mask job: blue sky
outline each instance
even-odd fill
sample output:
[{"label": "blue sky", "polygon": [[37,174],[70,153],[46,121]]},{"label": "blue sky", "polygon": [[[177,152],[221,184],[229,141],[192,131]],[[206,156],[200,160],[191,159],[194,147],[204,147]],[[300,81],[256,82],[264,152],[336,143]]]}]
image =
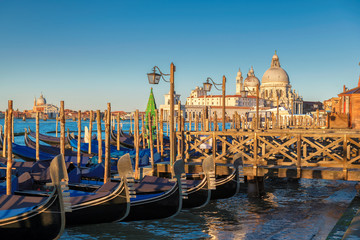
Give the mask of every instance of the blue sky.
[{"label": "blue sky", "polygon": [[[0,110],[4,110],[9,99],[14,100],[14,109],[31,109],[34,97],[43,93],[49,103],[59,105],[59,100],[64,100],[66,108],[85,110],[106,109],[106,103],[111,101],[113,110],[145,110],[150,90],[146,75],[155,64],[164,72],[169,72],[171,61],[176,65],[175,88],[184,102],[190,91],[210,77],[220,82],[223,74],[227,77],[227,94],[235,94],[235,75],[239,67],[245,76],[252,65],[259,80],[270,66],[271,58],[276,49],[283,68],[288,72],[292,86],[306,100],[325,100],[341,92],[343,84],[351,88],[357,86],[360,70],[360,1],[210,1],[93,1],[89,0],[37,1],[0,0]],[[162,82],[153,88],[158,106],[164,102],[163,94],[169,91],[169,83]],[[211,94],[221,94],[214,89]]]}]

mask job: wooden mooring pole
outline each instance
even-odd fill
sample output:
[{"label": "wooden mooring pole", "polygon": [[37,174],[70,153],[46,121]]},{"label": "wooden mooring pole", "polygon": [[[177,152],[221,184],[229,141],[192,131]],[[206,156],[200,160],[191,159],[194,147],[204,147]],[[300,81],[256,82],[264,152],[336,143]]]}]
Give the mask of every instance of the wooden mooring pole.
[{"label": "wooden mooring pole", "polygon": [[90,111],[89,127],[89,134],[88,138],[89,136],[88,143],[89,143],[88,148],[88,154],[91,154],[92,150],[92,136],[93,120],[93,110]]},{"label": "wooden mooring pole", "polygon": [[152,171],[154,174],[154,159],[153,144],[152,123],[152,118],[150,110],[148,113],[148,118],[149,134],[148,132],[149,137],[149,141],[150,155],[150,162],[152,167]]},{"label": "wooden mooring pole", "polygon": [[65,155],[65,118],[64,105],[64,101],[60,101],[60,152],[64,157]]},{"label": "wooden mooring pole", "polygon": [[142,141],[142,145],[144,150],[146,147],[146,138],[145,140],[146,136],[145,123],[144,118],[145,120],[145,114],[144,114],[141,119],[142,121],[141,131]]},{"label": "wooden mooring pole", "polygon": [[55,130],[56,134],[56,137],[58,137],[58,128],[59,116],[56,116],[56,132]]},{"label": "wooden mooring pole", "polygon": [[261,124],[261,120],[259,116],[259,86],[260,88],[259,83],[256,87],[256,124],[255,128],[256,130],[260,128],[258,127],[262,127],[260,126]]},{"label": "wooden mooring pole", "polygon": [[130,116],[130,126],[129,135],[132,135],[133,132],[132,127],[132,117],[133,113],[131,113]]},{"label": "wooden mooring pole", "polygon": [[135,129],[134,132],[134,140],[136,153],[135,160],[135,179],[138,179],[139,177],[139,146],[140,142],[139,129],[139,110],[136,110],[134,120]]},{"label": "wooden mooring pole", "polygon": [[104,183],[110,182],[110,131],[111,125],[110,127],[111,115],[111,104],[109,103],[107,103],[106,119],[105,126],[105,154],[104,179]]},{"label": "wooden mooring pole", "polygon": [[117,149],[119,152],[120,148],[120,113],[118,113],[117,116]]},{"label": "wooden mooring pole", "polygon": [[39,161],[40,160],[39,153],[39,114],[41,113],[37,112],[36,113],[36,161]]},{"label": "wooden mooring pole", "polygon": [[100,110],[97,110],[96,114],[97,120],[97,132],[98,148],[98,163],[101,163],[102,161],[102,139],[101,122],[101,114]]},{"label": "wooden mooring pole", "polygon": [[12,155],[12,127],[11,127],[13,115],[13,102],[14,101],[10,100],[8,102],[8,109],[7,128],[8,128],[7,135],[7,140],[8,144],[7,151],[7,159],[6,178],[6,193],[7,195],[11,195],[12,191],[11,186],[11,178],[12,160],[13,162]]},{"label": "wooden mooring pole", "polygon": [[8,126],[8,110],[5,111],[4,124],[4,134],[3,149],[3,156],[5,159],[6,155],[7,143],[8,127],[7,124]]},{"label": "wooden mooring pole", "polygon": [[78,139],[77,146],[77,166],[80,167],[81,165],[81,110],[79,110],[78,113],[78,136],[77,141]]},{"label": "wooden mooring pole", "polygon": [[163,142],[164,131],[163,126],[164,128],[163,123],[163,109],[161,109],[160,112],[160,136],[161,148],[160,152],[161,150],[161,157],[163,157],[164,148],[163,144],[164,140]]},{"label": "wooden mooring pole", "polygon": [[158,154],[160,151],[160,140],[159,142],[160,136],[159,130],[158,119],[158,112],[159,111],[155,110],[155,115],[156,131],[156,144]]}]

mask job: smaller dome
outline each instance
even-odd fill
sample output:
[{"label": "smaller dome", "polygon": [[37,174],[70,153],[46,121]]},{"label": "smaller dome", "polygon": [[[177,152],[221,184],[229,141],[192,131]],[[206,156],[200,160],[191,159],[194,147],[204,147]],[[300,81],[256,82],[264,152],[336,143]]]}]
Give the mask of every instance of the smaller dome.
[{"label": "smaller dome", "polygon": [[37,106],[44,105],[46,104],[46,100],[43,96],[42,93],[40,97],[40,98],[37,99],[36,104]]},{"label": "smaller dome", "polygon": [[272,59],[277,60],[279,59],[276,51],[275,52],[275,53],[272,58]]},{"label": "smaller dome", "polygon": [[252,69],[250,69],[246,79],[244,81],[244,86],[247,87],[255,87],[259,85],[260,85],[260,83],[259,79],[255,76],[253,67],[250,68]]}]

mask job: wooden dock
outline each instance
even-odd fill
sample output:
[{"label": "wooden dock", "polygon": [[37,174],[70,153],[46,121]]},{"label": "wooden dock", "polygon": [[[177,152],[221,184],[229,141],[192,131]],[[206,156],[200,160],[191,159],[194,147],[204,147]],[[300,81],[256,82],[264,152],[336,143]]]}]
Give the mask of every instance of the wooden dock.
[{"label": "wooden dock", "polygon": [[[215,131],[178,131],[176,134],[178,149],[177,157],[185,159],[188,162],[198,161],[208,156],[212,155],[217,163],[229,163],[235,154],[240,153],[243,159],[243,163],[244,175],[250,177],[277,177],[321,179],[337,180],[360,181],[360,132],[349,129],[336,130],[332,129],[295,129],[241,130]],[[217,175],[228,174],[222,171],[220,165],[217,169]]]}]

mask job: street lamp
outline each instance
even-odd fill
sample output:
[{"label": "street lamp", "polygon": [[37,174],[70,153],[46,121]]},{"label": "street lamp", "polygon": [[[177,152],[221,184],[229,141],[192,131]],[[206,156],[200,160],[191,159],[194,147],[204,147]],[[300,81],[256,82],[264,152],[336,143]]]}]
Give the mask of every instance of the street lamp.
[{"label": "street lamp", "polygon": [[[224,75],[223,78],[222,84],[218,83],[216,83],[209,77],[205,80],[207,81],[203,83],[204,89],[207,92],[211,90],[212,84],[217,90],[221,90],[216,86],[218,86],[222,85],[222,127],[223,125],[222,130],[225,131],[225,90],[226,78]],[[210,81],[212,82],[209,82]]]},{"label": "street lamp", "polygon": [[[162,73],[158,66],[154,66],[153,68],[153,72],[147,74],[148,78],[150,84],[158,84],[161,78],[166,82],[170,82],[170,163],[172,166],[175,160],[175,144],[174,123],[174,79],[175,65],[171,62],[170,69],[170,74],[166,74]],[[170,81],[168,81],[163,77],[166,76],[170,76]]]},{"label": "street lamp", "polygon": [[[165,82],[166,81],[163,76],[164,75],[170,75],[168,74],[163,74],[157,66],[154,66],[153,68],[153,72],[151,73],[146,74],[148,75],[148,80],[150,84],[158,84],[162,76]],[[157,70],[162,74],[157,73],[156,70]]]}]

